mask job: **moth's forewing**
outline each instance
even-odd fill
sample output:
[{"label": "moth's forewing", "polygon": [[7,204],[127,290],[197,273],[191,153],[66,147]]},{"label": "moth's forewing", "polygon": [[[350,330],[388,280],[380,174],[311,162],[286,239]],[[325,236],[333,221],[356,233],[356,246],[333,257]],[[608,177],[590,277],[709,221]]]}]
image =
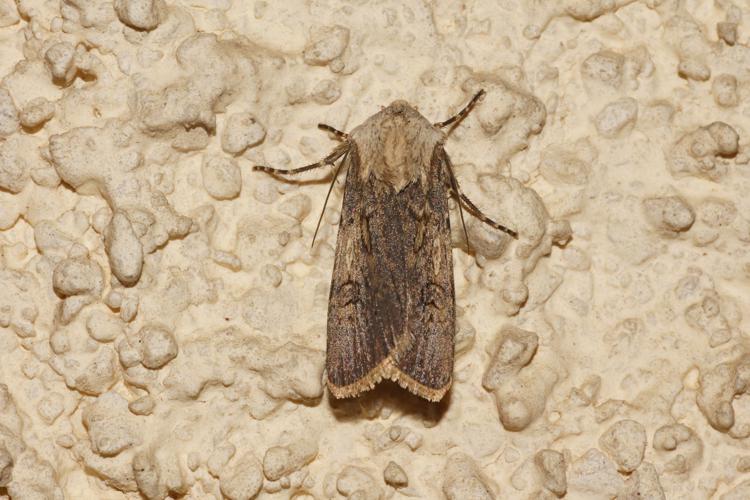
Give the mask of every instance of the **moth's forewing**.
[{"label": "moth's forewing", "polygon": [[442,144],[437,144],[425,172],[399,191],[374,175],[359,175],[368,160],[361,157],[357,145],[353,144],[349,154],[347,176],[335,257],[329,305],[326,367],[329,387],[335,397],[354,396],[372,387],[383,378],[390,378],[417,395],[433,401],[439,401],[450,386],[452,377],[455,322],[455,305],[449,219],[446,191],[447,180],[442,158]]}]

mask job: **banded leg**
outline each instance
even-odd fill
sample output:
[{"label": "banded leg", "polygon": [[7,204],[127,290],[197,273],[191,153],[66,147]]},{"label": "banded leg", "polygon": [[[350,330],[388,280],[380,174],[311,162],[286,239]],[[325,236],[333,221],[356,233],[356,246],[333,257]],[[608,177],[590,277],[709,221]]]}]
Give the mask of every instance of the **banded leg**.
[{"label": "banded leg", "polygon": [[443,128],[459,121],[469,113],[473,107],[476,102],[486,93],[482,88],[461,111],[449,119],[442,122],[435,123],[434,126],[438,128]]},{"label": "banded leg", "polygon": [[465,203],[474,216],[495,229],[503,232],[514,238],[518,238],[517,232],[498,223],[486,216],[467,196],[460,192],[457,193],[461,201]]},{"label": "banded leg", "polygon": [[336,160],[342,157],[349,149],[348,143],[344,143],[336,148],[327,156],[322,160],[316,163],[312,164],[306,166],[288,170],[274,168],[265,166],[257,165],[253,167],[253,171],[261,171],[275,175],[293,175],[325,166],[334,164]]},{"label": "banded leg", "polygon": [[448,171],[454,193],[459,197],[459,207],[462,201],[466,206],[469,212],[483,222],[494,228],[507,234],[514,238],[518,237],[517,232],[502,225],[496,222],[487,216],[465,195],[461,192],[457,180],[453,171],[452,163],[446,152],[444,152],[444,163]]},{"label": "banded leg", "polygon": [[330,125],[322,123],[319,123],[318,126],[319,129],[327,131],[335,135],[339,139],[343,141],[347,141],[350,139],[348,134],[337,129]]}]

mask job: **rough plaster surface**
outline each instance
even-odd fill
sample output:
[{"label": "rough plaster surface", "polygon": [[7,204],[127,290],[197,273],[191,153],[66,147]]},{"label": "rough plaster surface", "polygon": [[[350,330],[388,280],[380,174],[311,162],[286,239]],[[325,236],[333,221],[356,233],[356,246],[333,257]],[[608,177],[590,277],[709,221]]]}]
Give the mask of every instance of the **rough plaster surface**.
[{"label": "rough plaster surface", "polygon": [[[750,157],[746,149],[750,123],[750,4],[742,0],[652,0],[478,1],[0,0],[0,499],[290,498],[609,499],[750,499],[750,286]],[[474,253],[469,255],[453,213],[458,314],[455,383],[444,403],[434,406],[387,383],[358,400],[334,401],[326,394],[323,381],[326,307],[343,178],[336,185],[313,250],[308,247],[332,172],[319,170],[289,184],[250,170],[255,163],[285,168],[316,162],[336,144],[315,126],[320,121],[348,131],[393,99],[407,99],[434,122],[448,118],[481,87],[488,93],[446,143],[463,188],[488,215],[520,231],[515,241],[472,219],[467,222]]]}]

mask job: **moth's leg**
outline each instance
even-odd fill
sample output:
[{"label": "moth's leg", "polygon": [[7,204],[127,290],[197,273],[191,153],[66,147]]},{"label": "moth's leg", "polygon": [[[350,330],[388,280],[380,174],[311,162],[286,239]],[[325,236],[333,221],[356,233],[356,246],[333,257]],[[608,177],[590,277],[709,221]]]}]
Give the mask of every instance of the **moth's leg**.
[{"label": "moth's leg", "polygon": [[349,141],[349,136],[348,134],[337,129],[330,125],[322,123],[318,123],[318,128],[332,133],[338,138],[343,141]]},{"label": "moth's leg", "polygon": [[453,171],[452,163],[446,152],[443,152],[444,163],[449,175],[452,190],[459,199],[459,208],[462,202],[466,205],[468,210],[476,217],[483,222],[498,230],[506,233],[514,238],[518,237],[517,232],[502,225],[494,221],[487,216],[466,196],[461,192],[457,180]]},{"label": "moth's leg", "polygon": [[330,154],[320,161],[316,163],[302,167],[288,170],[274,168],[265,166],[257,165],[253,167],[253,171],[261,171],[277,175],[293,175],[325,166],[334,164],[336,160],[343,156],[349,149],[349,144],[345,144],[338,147]]},{"label": "moth's leg", "polygon": [[482,88],[461,111],[449,119],[442,122],[435,123],[434,126],[438,128],[443,128],[459,121],[470,112],[474,105],[485,93],[485,92]]},{"label": "moth's leg", "polygon": [[488,217],[467,197],[459,191],[457,194],[460,198],[460,200],[466,204],[472,214],[485,223],[498,230],[506,233],[514,238],[518,237],[517,232],[498,223]]}]

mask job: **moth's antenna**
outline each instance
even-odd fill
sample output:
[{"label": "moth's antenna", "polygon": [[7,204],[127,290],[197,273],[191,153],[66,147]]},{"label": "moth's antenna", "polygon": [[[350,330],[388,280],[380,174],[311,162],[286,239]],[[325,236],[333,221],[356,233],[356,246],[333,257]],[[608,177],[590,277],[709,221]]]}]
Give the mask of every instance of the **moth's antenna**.
[{"label": "moth's antenna", "polygon": [[471,247],[465,223],[461,202],[460,194],[457,181],[454,173],[450,159],[445,151],[443,151],[443,162],[448,172],[452,190],[456,193],[458,207],[461,221],[466,240],[468,253],[471,253]]},{"label": "moth's antenna", "polygon": [[344,153],[336,169],[332,180],[330,184],[329,189],[325,198],[324,205],[321,211],[316,227],[310,248],[312,249],[325,211],[327,204],[329,198],[337,178],[340,170],[343,164],[346,160],[348,156],[349,150],[347,149]]},{"label": "moth's antenna", "polygon": [[435,123],[434,126],[438,128],[443,128],[452,124],[459,121],[469,113],[474,105],[485,93],[484,89],[480,89],[474,96],[468,104],[458,113],[449,119],[442,122]]}]

